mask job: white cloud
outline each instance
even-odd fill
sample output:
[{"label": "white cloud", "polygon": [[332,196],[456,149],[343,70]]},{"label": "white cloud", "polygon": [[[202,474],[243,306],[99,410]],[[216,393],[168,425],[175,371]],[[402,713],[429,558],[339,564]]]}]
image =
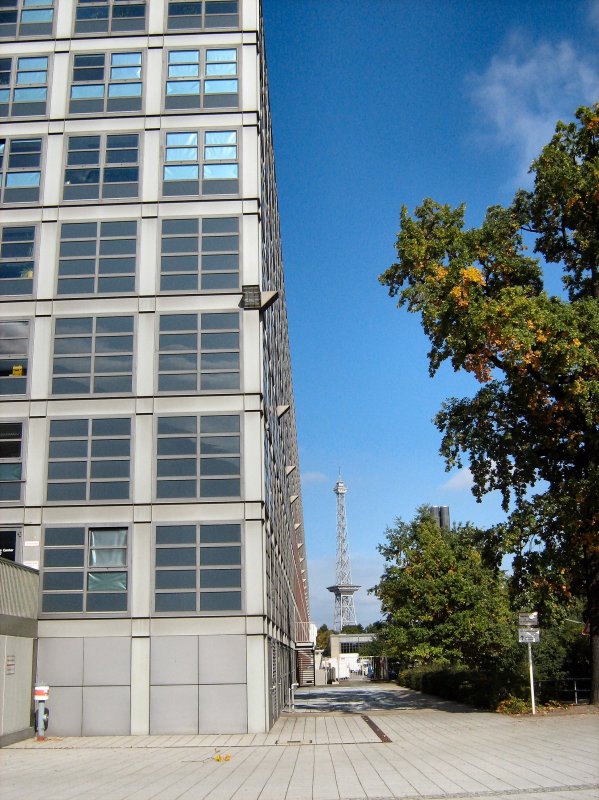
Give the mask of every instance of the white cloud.
[{"label": "white cloud", "polygon": [[469,468],[464,468],[453,474],[441,487],[442,490],[453,491],[459,492],[469,490],[473,485],[473,477]]},{"label": "white cloud", "polygon": [[[515,159],[515,184],[530,183],[527,173],[532,161],[551,137],[558,119],[570,119],[578,106],[596,101],[599,76],[596,56],[578,53],[571,41],[565,40],[555,43],[530,41],[524,35],[515,33],[510,36],[500,53],[494,56],[484,73],[468,77],[468,85],[472,98],[479,111],[476,135],[481,141],[491,141],[512,149]],[[599,18],[599,1],[592,4],[592,13]]]},{"label": "white cloud", "polygon": [[320,484],[329,482],[329,478],[323,473],[316,471],[309,471],[307,472],[302,472],[301,477],[302,485]]}]

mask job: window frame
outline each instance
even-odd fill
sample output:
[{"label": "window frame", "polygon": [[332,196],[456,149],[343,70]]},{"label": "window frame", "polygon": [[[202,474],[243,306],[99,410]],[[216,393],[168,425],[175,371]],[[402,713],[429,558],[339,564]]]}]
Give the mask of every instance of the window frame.
[{"label": "window frame", "polygon": [[[142,114],[145,104],[144,81],[144,49],[136,50],[129,50],[119,49],[96,52],[87,51],[72,53],[68,91],[68,117],[113,116],[136,114]],[[138,103],[133,103],[128,107],[123,103],[116,102],[120,97],[111,97],[111,87],[118,86],[137,86],[141,87],[139,94],[127,95],[123,98],[129,100],[138,99]],[[96,87],[102,87],[101,97],[89,98],[73,98],[73,92],[76,88],[85,86]],[[97,70],[101,68],[103,75],[102,79],[91,79],[84,81],[75,81],[76,70]],[[139,68],[140,77],[112,79],[112,71],[120,69],[134,69]],[[114,58],[119,56],[139,56],[139,64],[123,64],[113,63]],[[103,65],[76,66],[79,58],[103,58]],[[81,110],[71,108],[74,102],[81,104]],[[85,106],[86,102],[89,108]]]},{"label": "window frame", "polygon": [[[163,132],[160,162],[161,175],[160,180],[160,197],[164,200],[176,200],[180,198],[202,198],[219,196],[236,197],[241,194],[241,129],[235,126],[224,128],[212,128],[167,130]],[[205,177],[206,167],[230,166],[236,167],[237,177],[211,178]],[[197,167],[197,177],[166,180],[166,171],[169,167],[177,169],[183,167]],[[235,148],[235,158],[206,158],[207,148],[218,149]],[[169,150],[178,150],[182,151],[196,149],[196,160],[188,159],[169,159]],[[235,143],[221,144],[207,142],[207,136],[228,135],[235,135]],[[178,142],[168,138],[175,136],[196,136],[195,144]],[[165,191],[166,185],[174,190],[170,192]],[[176,184],[180,184],[181,191],[175,190]],[[185,184],[189,185],[191,191],[185,191]]]},{"label": "window frame", "polygon": [[[12,377],[19,379],[25,377],[24,390],[20,392],[5,392],[0,388],[0,399],[13,398],[28,399],[30,391],[30,369],[31,355],[33,340],[33,319],[25,317],[11,318],[3,317],[0,321],[0,332],[4,326],[19,323],[26,323],[26,353],[2,353],[3,348],[0,347],[0,361],[9,361],[22,359],[25,363],[26,372],[24,376],[14,372],[15,368],[19,366],[18,364],[13,364],[13,376],[0,376],[0,381],[3,388],[5,381],[9,382]],[[1,336],[0,341],[12,341],[10,336]],[[17,336],[11,338],[15,341],[25,338],[20,336]]]},{"label": "window frame", "polygon": [[[125,219],[120,217],[115,219],[80,221],[63,221],[60,225],[57,238],[56,279],[56,298],[81,297],[89,298],[95,297],[130,296],[136,293],[138,273],[138,257],[140,250],[140,238],[141,226],[137,218]],[[101,270],[102,262],[120,259],[133,259],[134,265],[133,272],[113,272],[103,274]],[[133,289],[117,289],[113,291],[99,291],[99,282],[105,278],[113,279],[118,278],[133,278]],[[102,236],[102,226],[123,223],[135,224],[135,235]],[[135,251],[133,255],[129,253],[102,253],[103,242],[125,242],[135,240]],[[65,292],[60,291],[61,282],[70,280],[93,280],[94,287],[93,291]],[[95,254],[62,254],[63,245],[70,243],[95,242]],[[63,228],[77,225],[96,225],[96,237],[82,235],[63,238]],[[83,261],[93,261],[93,273],[86,273],[82,272],[61,275],[61,266]]]},{"label": "window frame", "polygon": [[[182,395],[210,395],[235,394],[243,392],[242,369],[243,360],[242,345],[242,314],[238,311],[212,309],[208,311],[161,312],[157,314],[154,373],[156,394],[161,396]],[[237,346],[213,348],[205,347],[202,342],[203,334],[220,333],[224,334],[237,333]],[[171,375],[195,375],[195,388],[160,389],[161,378]],[[225,375],[236,374],[238,379],[236,388],[202,388],[204,375]],[[207,356],[218,354],[228,355],[234,353],[238,356],[237,368],[214,368],[203,367]],[[163,338],[185,335],[196,333],[195,351],[182,346],[178,349],[162,349]],[[183,370],[165,369],[160,367],[162,360],[167,361],[169,356],[195,356],[195,369],[190,368]],[[237,328],[229,327],[216,328],[204,327],[204,316],[226,315],[237,316]],[[196,328],[162,329],[162,320],[169,317],[195,317]]]},{"label": "window frame", "polygon": [[[169,114],[196,113],[202,111],[211,112],[215,109],[239,109],[241,93],[240,84],[241,79],[240,58],[240,48],[236,46],[194,45],[186,47],[179,46],[165,49],[163,63],[163,72],[164,76],[162,102],[162,113]],[[232,62],[208,62],[208,52],[232,51],[236,54],[234,62],[236,68],[234,74],[226,76],[222,75],[208,76],[208,63],[234,63]],[[197,76],[170,76],[171,67],[177,67],[177,62],[171,63],[171,53],[190,53],[197,52],[197,62],[192,61],[178,62],[181,66],[197,64]],[[233,79],[236,83],[236,92],[213,93],[205,91],[205,85],[207,81],[220,82]],[[186,81],[198,82],[198,93],[168,95],[168,89],[169,83],[177,84]],[[168,104],[169,97],[197,97],[197,103]],[[233,102],[206,102],[206,97],[230,97]]]},{"label": "window frame", "polygon": [[[153,502],[161,504],[194,504],[198,502],[243,502],[244,452],[244,436],[243,411],[224,411],[220,413],[159,413],[154,415],[153,480]],[[214,454],[201,453],[201,435],[207,437],[239,437],[239,448],[233,451]],[[203,473],[207,477],[202,477],[202,458],[208,463],[211,455],[213,459],[220,458],[226,459],[237,458],[239,462],[239,474],[215,474]],[[239,480],[239,495],[206,495],[202,491],[202,481]],[[209,433],[201,430],[203,418],[234,417],[239,420],[239,427],[237,431]],[[195,472],[181,475],[173,474],[159,475],[159,462],[181,462],[186,459],[181,455],[188,456],[195,461]],[[176,484],[178,480],[190,482],[195,481],[195,495],[160,496],[160,480]],[[182,453],[160,453],[160,441],[169,439],[190,439],[195,437],[195,450]],[[189,432],[167,434],[160,432],[160,423],[164,420],[179,420],[181,419],[194,419],[196,424],[195,433]]]},{"label": "window frame", "polygon": [[[42,205],[46,136],[40,135],[30,137],[16,136],[7,136],[0,139],[0,144],[3,149],[0,155],[0,202],[1,206]],[[17,142],[39,142],[39,150],[25,150],[24,154],[31,153],[35,154],[39,153],[37,169],[25,166],[11,169],[10,162],[13,156],[19,157],[20,153],[13,153],[12,145]],[[17,186],[11,187],[7,186],[7,176],[12,175],[24,175],[22,174],[39,175],[37,184]],[[11,188],[13,192],[21,191],[25,194],[22,198],[7,198],[6,194]],[[32,187],[38,191],[32,192]]]},{"label": "window frame", "polygon": [[19,483],[19,494],[18,498],[10,498],[2,499],[0,495],[0,507],[4,507],[12,505],[24,505],[24,492],[26,484],[26,464],[27,442],[27,419],[13,417],[0,420],[0,441],[10,441],[10,438],[5,435],[3,430],[4,426],[21,425],[20,440],[20,455],[14,457],[10,456],[0,459],[0,464],[5,464],[16,463],[20,464],[20,478],[11,480],[0,480],[1,484]]},{"label": "window frame", "polygon": [[[133,395],[135,391],[134,378],[136,371],[137,321],[138,315],[132,312],[121,314],[114,312],[110,313],[99,313],[88,315],[76,314],[72,316],[60,315],[53,318],[52,335],[52,361],[50,379],[49,396],[53,399],[71,398],[75,397],[86,398],[93,397],[97,398],[126,397]],[[82,376],[89,376],[89,392],[58,393],[54,391],[54,378],[60,379],[60,374],[56,375],[54,370],[56,358],[77,359],[90,358],[90,372],[70,372],[71,377]],[[126,356],[131,356],[131,373],[115,371],[97,374],[94,361],[98,357]],[[99,392],[94,390],[94,380],[98,377],[124,376],[131,374],[131,388],[126,391],[112,391]],[[98,350],[97,343],[98,336],[112,337],[131,336],[132,342],[131,351],[106,351]],[[92,320],[91,333],[83,332],[70,336],[56,333],[57,323],[63,320]],[[56,353],[56,341],[83,337],[91,339],[91,349],[87,352],[78,353],[74,351],[62,353]],[[132,322],[132,332],[125,331],[109,332],[98,331],[97,319],[130,318]]]},{"label": "window frame", "polygon": [[[37,270],[39,259],[39,224],[35,223],[5,223],[0,225],[0,301],[12,300],[18,297],[28,298],[34,296],[36,288]],[[5,231],[10,230],[29,229],[33,229],[33,245],[31,258],[27,257],[11,256],[4,257],[1,252],[5,246],[12,243],[4,239]],[[3,275],[3,265],[10,264],[18,265],[21,261],[25,265],[31,263],[32,267],[31,271],[32,273],[30,278],[26,276],[25,280],[31,280],[31,290],[27,292],[14,293],[4,292],[2,288],[3,281],[16,281],[23,280],[23,275],[16,278],[5,278]],[[14,242],[26,246],[28,240],[23,238]],[[21,269],[25,269],[24,265]]]},{"label": "window frame", "polygon": [[[40,546],[40,562],[39,615],[43,618],[75,617],[79,618],[116,617],[129,617],[131,605],[131,574],[133,526],[129,523],[119,523],[100,522],[96,524],[83,523],[47,524],[43,525]],[[90,552],[93,548],[91,534],[98,531],[126,531],[126,543],[124,548],[115,546],[111,549],[125,549],[125,565],[104,566],[91,564]],[[103,574],[116,573],[126,573],[126,588],[124,592],[98,592],[89,589],[89,573]],[[82,595],[82,610],[45,611],[43,607],[45,595]],[[87,610],[88,595],[112,594],[125,595],[127,608],[115,610]],[[83,564],[78,564],[46,567],[45,561],[46,553],[60,550],[83,550]],[[45,582],[47,574],[82,574],[82,588],[45,589]],[[83,544],[47,545],[47,532],[52,530],[69,531],[84,530]]]},{"label": "window frame", "polygon": [[[95,506],[131,504],[132,500],[134,480],[134,450],[135,420],[133,414],[115,415],[106,415],[96,414],[92,416],[65,417],[53,416],[48,418],[48,430],[46,440],[45,502],[49,507],[68,506]],[[128,461],[128,477],[116,474],[106,479],[92,475],[93,464],[119,462]],[[92,497],[92,486],[110,482],[128,484],[126,497],[110,497],[106,498]],[[94,421],[114,421],[129,420],[129,434],[94,435]],[[85,461],[85,478],[50,477],[51,464],[79,464]],[[84,498],[50,498],[50,485],[68,483],[78,486],[84,486]],[[128,457],[121,454],[113,455],[94,454],[93,442],[106,442],[129,441]],[[87,422],[87,433],[69,436],[52,434],[52,422]],[[52,442],[77,442],[86,441],[85,454],[81,455],[75,453],[71,455],[51,456]]]},{"label": "window frame", "polygon": [[[77,0],[74,6],[72,38],[84,38],[101,37],[146,35],[148,26],[148,12],[149,2],[145,0],[103,0],[96,0],[96,2],[81,2]],[[106,19],[106,29],[77,30],[77,13],[80,8],[99,8],[106,7],[107,13],[105,17],[96,17],[96,19]],[[125,15],[119,16],[114,14],[115,8],[129,7],[132,6],[144,6],[143,27],[119,27],[115,20],[129,18]],[[141,19],[142,15],[130,17],[132,19]]]},{"label": "window frame", "polygon": [[[95,134],[77,133],[65,136],[62,194],[62,202],[68,204],[112,204],[140,200],[142,193],[141,179],[142,181],[143,131],[123,131],[114,132],[103,132]],[[137,169],[137,181],[105,181],[105,174],[109,169]],[[67,176],[69,169],[73,172],[98,171],[98,182],[67,183]],[[124,152],[136,149],[137,154],[137,161],[107,162],[107,155],[112,150]],[[108,147],[109,138],[137,136],[137,147]],[[66,189],[71,186],[75,187],[84,186],[98,186],[97,196],[76,196],[76,191],[68,198]],[[92,161],[69,164],[69,154],[78,152],[98,153],[97,164]],[[111,186],[137,186],[136,194],[119,195],[106,195],[105,190],[106,185]],[[94,147],[70,149],[70,142],[75,139],[90,139],[99,139],[99,147]]]},{"label": "window frame", "polygon": [[[160,256],[160,263],[157,275],[157,293],[162,295],[175,294],[203,294],[207,293],[228,294],[239,293],[241,289],[242,237],[243,216],[234,214],[229,216],[181,217],[161,217],[157,233],[158,237],[157,250]],[[195,273],[190,269],[162,269],[165,262],[168,258],[186,257],[196,258],[197,266]],[[211,239],[226,236],[237,237],[237,250],[224,248],[219,252],[218,250],[204,249],[204,244]],[[195,250],[179,251],[175,249],[165,250],[165,241],[189,239],[197,236],[197,246]],[[163,279],[166,284],[168,278],[175,276],[196,276],[196,286],[184,287],[174,285],[172,288],[163,287]],[[165,223],[197,221],[197,232],[189,231],[181,232],[165,231]],[[236,281],[232,281],[230,286],[204,286],[204,279],[216,275],[227,275],[236,277]],[[237,265],[235,269],[225,265],[207,270],[203,265],[210,259],[227,258],[237,259]],[[218,227],[221,221],[236,220],[236,230],[233,230],[233,224],[229,230],[205,230],[205,223]]]},{"label": "window frame", "polygon": [[[168,0],[165,4],[165,12],[164,27],[165,33],[171,34],[186,31],[192,32],[203,31],[211,32],[215,30],[234,30],[239,28],[241,23],[241,11],[238,0],[234,0],[237,4],[237,10],[235,14],[228,12],[224,15],[212,14],[207,14],[206,9],[216,0],[208,0],[208,7],[205,0]],[[200,14],[180,15],[174,15],[175,17],[180,16],[185,17],[187,24],[175,26],[169,26],[169,20],[171,17],[169,11],[171,4],[180,6],[189,5],[201,5]],[[230,21],[234,24],[214,25],[206,24],[206,20],[212,17],[219,17],[221,16],[235,16],[235,20]],[[189,19],[200,17],[200,22],[196,25],[189,24]]]},{"label": "window frame", "polygon": [[[167,523],[157,522],[152,525],[152,608],[151,615],[155,617],[204,616],[221,616],[241,615],[245,613],[245,526],[243,520],[235,519],[228,520]],[[214,587],[202,586],[202,573],[211,570],[239,570],[240,576],[239,584],[234,586]],[[193,609],[157,610],[156,603],[158,595],[173,594],[191,594],[195,594],[195,605]],[[202,595],[214,595],[235,592],[240,594],[239,609],[201,609]],[[195,549],[195,564],[158,565],[158,554],[160,550],[191,548]],[[195,587],[158,587],[158,575],[177,571],[195,572]],[[202,542],[202,527],[228,527],[236,525],[239,529],[239,541]],[[195,529],[195,543],[188,542],[158,543],[159,528],[186,527]],[[239,562],[207,564],[202,565],[202,551],[224,547],[232,549],[239,547]]]},{"label": "window frame", "polygon": [[[49,78],[52,69],[51,54],[20,54],[1,56],[0,61],[10,61],[9,79],[7,84],[3,86],[2,91],[8,92],[8,100],[4,104],[0,99],[0,106],[6,106],[6,114],[0,113],[0,119],[20,121],[24,119],[35,118],[46,118],[48,113],[49,89],[50,91]],[[23,102],[15,99],[15,95],[22,90],[34,90],[39,89],[44,89],[43,109],[30,110],[17,114],[13,113],[17,109],[31,107],[31,101]],[[33,74],[45,72],[45,81],[21,84],[19,78],[21,71]],[[21,67],[21,62],[29,60],[46,60],[45,68],[31,69],[26,70]],[[39,101],[35,101],[34,105],[39,107],[43,104]]]},{"label": "window frame", "polygon": [[[15,27],[14,31],[3,31],[0,26],[0,39],[19,39],[23,38],[32,39],[43,39],[52,38],[54,32],[54,28],[56,16],[56,8],[53,0],[37,5],[34,3],[28,8],[26,4],[32,0],[15,0],[12,10],[7,8],[6,13],[10,13],[14,11],[15,17],[14,25]],[[23,15],[29,12],[38,13],[51,9],[50,22],[43,22],[31,23],[23,22]],[[29,30],[22,30],[29,25],[33,28],[37,25],[45,27],[37,32]],[[5,27],[13,23],[4,23]]]}]

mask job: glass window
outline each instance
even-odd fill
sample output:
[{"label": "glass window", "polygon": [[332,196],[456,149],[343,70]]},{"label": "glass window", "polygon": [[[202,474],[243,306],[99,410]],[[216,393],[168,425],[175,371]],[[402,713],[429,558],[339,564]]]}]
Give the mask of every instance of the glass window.
[{"label": "glass window", "polygon": [[60,528],[50,527],[45,530],[41,575],[42,589],[42,612],[48,613],[105,612],[122,612],[127,610],[128,570],[128,529],[124,527],[89,527]]},{"label": "glass window", "polygon": [[241,458],[240,415],[206,416],[159,417],[157,425],[157,461],[156,465],[157,485],[156,493],[159,500],[183,500],[239,497],[241,490]]},{"label": "glass window", "polygon": [[155,611],[167,613],[193,612],[240,611],[242,607],[241,524],[223,524],[187,525],[160,525],[156,526],[155,571]]},{"label": "glass window", "polygon": [[0,501],[18,502],[22,500],[23,470],[23,422],[1,422],[0,427]]},{"label": "glass window", "polygon": [[161,291],[210,291],[239,290],[239,221],[237,217],[222,218],[205,218],[200,220],[196,218],[163,220],[162,225],[161,271],[160,286]]},{"label": "glass window", "polygon": [[3,0],[0,12],[0,38],[18,38],[23,37],[30,38],[51,36],[53,28],[54,8],[53,0]]},{"label": "glass window", "polygon": [[46,114],[48,62],[48,57],[44,56],[0,58],[0,118],[42,116]]},{"label": "glass window", "polygon": [[70,136],[68,140],[67,162],[63,196],[65,200],[130,198],[139,196],[139,134],[111,134],[100,136]]},{"label": "glass window", "polygon": [[131,422],[130,418],[99,418],[86,419],[51,420],[48,465],[47,498],[49,502],[66,503],[81,501],[102,502],[129,499],[130,481],[130,454]]},{"label": "glass window", "polygon": [[41,178],[41,159],[42,141],[39,137],[35,139],[0,139],[0,189],[2,193],[2,201],[6,204],[12,203],[35,202],[39,201]]},{"label": "glass window", "polygon": [[204,194],[230,194],[239,192],[238,179],[239,175],[237,137],[237,131],[205,131],[204,137],[202,179],[202,190]]},{"label": "glass window", "polygon": [[137,249],[137,221],[120,220],[103,222],[63,223],[61,229],[58,275],[58,295],[130,293],[135,291],[136,255]]},{"label": "glass window", "polygon": [[200,158],[202,158],[202,194],[235,194],[239,192],[237,131],[206,131],[204,135],[204,143],[200,154],[200,135],[196,132],[170,132],[166,134],[163,173],[163,196],[198,196],[200,189]]},{"label": "glass window", "polygon": [[169,0],[168,6],[167,31],[182,30],[198,30],[204,28],[236,28],[239,24],[239,7],[238,0]]},{"label": "glass window", "polygon": [[164,196],[183,195],[199,195],[199,161],[198,132],[180,132],[166,133],[166,147],[163,171],[163,192]]},{"label": "glass window", "polygon": [[26,320],[0,321],[0,396],[25,395],[27,390],[29,339],[30,322]]},{"label": "glass window", "polygon": [[81,35],[132,32],[144,32],[146,27],[146,3],[142,0],[78,0],[76,9],[75,34]]},{"label": "glass window", "polygon": [[[165,110],[177,110],[224,107],[238,107],[237,49],[217,50],[201,50],[173,50],[168,53],[168,58],[165,100]],[[202,64],[204,64],[204,71],[202,74]],[[200,90],[203,82],[203,91]]]},{"label": "glass window", "polygon": [[69,114],[94,114],[106,112],[127,113],[140,110],[142,102],[142,52],[126,52],[91,54],[87,53],[74,56],[72,81],[70,91]]},{"label": "glass window", "polygon": [[116,394],[131,393],[132,387],[134,329],[132,316],[99,316],[95,317],[58,318],[55,322],[52,395],[75,394]]},{"label": "glass window", "polygon": [[35,253],[35,226],[6,226],[1,230],[0,243],[0,296],[21,295],[31,295],[33,290],[34,259]]},{"label": "glass window", "polygon": [[[169,393],[195,393],[199,391],[225,392],[240,390],[239,312],[228,313],[216,313],[161,315],[159,324],[158,365],[158,391]],[[228,465],[218,464],[219,468],[226,469]],[[238,463],[229,468],[238,469]]]}]

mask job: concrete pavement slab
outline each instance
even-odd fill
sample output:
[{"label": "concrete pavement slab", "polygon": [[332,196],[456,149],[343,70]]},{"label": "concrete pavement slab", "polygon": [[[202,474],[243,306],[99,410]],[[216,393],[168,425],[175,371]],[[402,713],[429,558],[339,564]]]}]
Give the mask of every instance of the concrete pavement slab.
[{"label": "concrete pavement slab", "polygon": [[[367,704],[361,709],[391,741],[383,742],[358,714],[348,713],[349,691],[333,694],[332,705],[345,703],[345,710],[325,713],[323,695],[317,697],[318,710],[283,715],[269,734],[56,738],[40,745],[31,739],[0,751],[0,797],[4,800],[28,800],[42,793],[45,800],[228,800],[425,800],[490,798],[496,800],[599,800],[599,714],[588,712],[575,715],[513,718],[440,703],[420,694],[410,706],[410,694],[392,689],[385,700],[383,687],[376,688],[372,710]],[[229,754],[229,762],[215,759]]]}]

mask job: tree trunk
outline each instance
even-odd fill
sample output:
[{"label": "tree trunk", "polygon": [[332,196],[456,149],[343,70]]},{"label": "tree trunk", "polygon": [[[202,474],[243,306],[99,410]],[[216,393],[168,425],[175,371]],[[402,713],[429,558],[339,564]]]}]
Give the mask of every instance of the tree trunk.
[{"label": "tree trunk", "polygon": [[599,547],[593,543],[586,549],[585,556],[587,571],[587,617],[590,628],[591,662],[591,685],[590,704],[599,704]]}]

